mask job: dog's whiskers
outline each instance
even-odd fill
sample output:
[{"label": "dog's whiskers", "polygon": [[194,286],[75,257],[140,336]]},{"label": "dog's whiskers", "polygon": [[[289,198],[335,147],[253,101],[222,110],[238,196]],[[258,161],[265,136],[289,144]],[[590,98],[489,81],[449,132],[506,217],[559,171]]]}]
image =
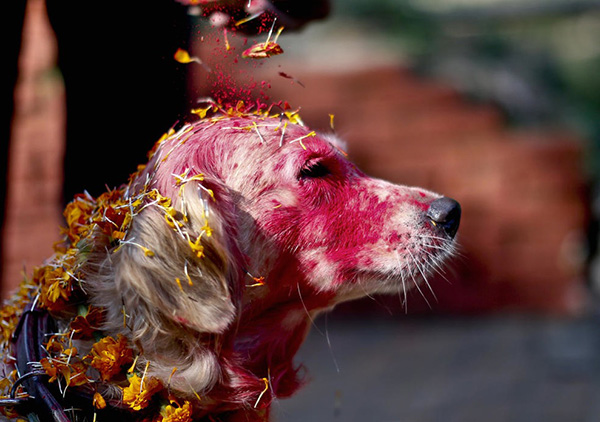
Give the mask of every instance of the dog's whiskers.
[{"label": "dog's whiskers", "polygon": [[[395,250],[394,256],[396,260],[401,281],[401,284],[398,289],[398,292],[400,296],[402,306],[403,306],[405,313],[408,313],[408,301],[407,288],[405,274],[403,265],[401,261],[399,251]],[[400,290],[400,286],[401,288],[403,290]]]},{"label": "dog's whiskers", "polygon": [[433,270],[433,271],[447,282],[450,283],[450,280],[446,277],[446,273],[440,263],[441,262],[438,262],[437,258],[430,258],[431,260],[432,261],[428,262],[429,268]]},{"label": "dog's whiskers", "polygon": [[429,309],[433,309],[433,308],[426,296],[420,287],[418,282],[415,277],[413,272],[410,272],[409,275],[411,278],[415,287],[422,297],[426,303],[429,308]]},{"label": "dog's whiskers", "polygon": [[432,294],[435,300],[438,301],[437,297],[434,292],[427,278],[426,271],[428,270],[425,268],[423,268],[421,263],[407,247],[407,251],[413,262],[414,262],[415,266],[422,277],[424,282],[425,283]]},{"label": "dog's whiskers", "polygon": [[340,369],[335,355],[333,351],[333,348],[330,339],[328,327],[328,314],[326,314],[325,317],[325,335],[329,350],[337,373],[340,373]]},{"label": "dog's whiskers", "polygon": [[446,239],[435,236],[425,235],[418,235],[418,237],[422,239],[431,240],[436,241],[434,242],[427,243],[424,245],[428,248],[441,250],[447,253],[448,256],[460,257],[464,255],[460,251],[460,245],[455,241],[450,241]]},{"label": "dog's whiskers", "polygon": [[441,264],[445,258],[445,254],[435,254],[428,250],[428,245],[425,245],[425,246],[422,251],[427,257],[427,263],[433,268],[434,268],[442,273],[446,273],[442,265]]},{"label": "dog's whiskers", "polygon": [[408,314],[408,298],[406,280],[405,276],[404,271],[400,271],[401,280],[401,284],[402,290],[399,289],[399,293],[403,296],[401,298],[402,302],[401,302],[405,312],[405,314]]},{"label": "dog's whiskers", "polygon": [[301,292],[300,283],[297,283],[297,289],[300,301],[311,324],[323,337],[324,335],[323,333],[316,324],[309,311],[305,303]]},{"label": "dog's whiskers", "polygon": [[357,284],[359,285],[365,297],[367,297],[372,300],[375,301],[377,300],[372,296],[360,279]]},{"label": "dog's whiskers", "polygon": [[[433,295],[437,302],[437,298],[435,295],[419,262],[408,248],[406,250],[412,261],[416,269],[421,275],[424,281]],[[408,275],[412,279],[412,283],[423,298],[429,308],[432,309],[432,307],[429,301],[420,286],[417,280],[413,271],[408,271]],[[401,262],[398,251],[396,251],[396,258],[398,262],[400,270],[402,275],[404,267]],[[405,299],[407,302],[407,291],[405,283],[405,277],[401,275],[401,279],[403,286]],[[405,311],[407,311],[407,307],[405,304]]]},{"label": "dog's whiskers", "polygon": [[415,237],[423,239],[430,239],[437,240],[443,243],[447,243],[448,241],[448,239],[440,236],[438,236],[427,234],[416,234]]}]

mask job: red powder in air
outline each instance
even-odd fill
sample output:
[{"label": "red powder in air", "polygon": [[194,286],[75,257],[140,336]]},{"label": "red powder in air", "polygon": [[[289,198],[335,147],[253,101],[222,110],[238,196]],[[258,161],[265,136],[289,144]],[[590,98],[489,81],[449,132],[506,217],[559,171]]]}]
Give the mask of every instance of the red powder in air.
[{"label": "red powder in air", "polygon": [[[259,60],[242,58],[241,54],[247,45],[266,41],[267,35],[273,26],[272,16],[267,14],[240,26],[230,25],[226,29],[206,27],[202,29],[196,38],[194,55],[199,57],[206,66],[210,68],[210,72],[195,71],[191,73],[193,80],[191,81],[199,98],[209,97],[227,108],[236,106],[240,100],[247,104],[267,104],[271,96],[269,91],[272,87],[271,81],[267,80],[256,81],[253,72],[263,66],[276,66],[270,58]],[[250,36],[240,30],[243,25],[253,25],[256,35]],[[278,73],[274,68],[273,76],[277,77]]]}]

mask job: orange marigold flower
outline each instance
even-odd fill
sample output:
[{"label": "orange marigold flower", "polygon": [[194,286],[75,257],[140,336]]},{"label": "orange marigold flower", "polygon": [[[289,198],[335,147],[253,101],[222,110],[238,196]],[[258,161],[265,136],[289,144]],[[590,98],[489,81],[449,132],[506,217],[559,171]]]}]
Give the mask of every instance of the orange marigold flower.
[{"label": "orange marigold flower", "polygon": [[39,361],[43,369],[50,378],[48,382],[52,382],[57,379],[59,374],[64,374],[65,372],[66,366],[60,362],[52,360],[48,358],[44,358]]},{"label": "orange marigold flower", "polygon": [[95,207],[95,202],[89,195],[79,194],[66,206],[63,214],[67,224],[66,233],[72,242],[75,243],[82,237],[88,234],[89,229],[87,223]]},{"label": "orange marigold flower", "polygon": [[95,331],[97,331],[102,321],[102,311],[96,307],[91,307],[86,315],[77,315],[71,322],[70,327],[73,333],[73,339],[88,339],[92,337]]},{"label": "orange marigold flower", "polygon": [[89,382],[86,373],[87,367],[82,361],[76,361],[72,363],[66,363],[59,359],[54,359],[44,358],[39,362],[46,373],[50,377],[49,382],[55,381],[59,376],[65,381],[67,386],[78,386],[83,385]]},{"label": "orange marigold flower", "polygon": [[87,370],[87,367],[84,362],[80,361],[76,361],[70,364],[70,371],[69,378],[67,381],[67,386],[79,386],[87,384],[89,380],[86,374]]},{"label": "orange marigold flower", "polygon": [[45,346],[47,352],[51,354],[52,355],[58,355],[64,352],[65,347],[64,341],[64,337],[63,337],[59,335],[53,335],[48,341]]},{"label": "orange marigold flower", "polygon": [[129,377],[129,386],[123,389],[123,403],[127,405],[132,409],[137,411],[147,407],[153,395],[163,387],[158,379],[150,377],[150,378],[145,377],[143,379],[134,374]]},{"label": "orange marigold flower", "polygon": [[34,268],[32,282],[40,286],[40,296],[39,300],[42,307],[53,312],[59,312],[67,310],[73,295],[79,293],[79,286],[77,277],[78,271],[78,262],[77,251],[74,249],[69,249],[63,254],[56,254],[51,261],[41,267]]},{"label": "orange marigold flower", "polygon": [[185,401],[181,407],[177,402],[172,401],[169,405],[164,406],[161,410],[161,414],[162,418],[161,422],[192,422],[192,408],[189,401]]},{"label": "orange marigold flower", "polygon": [[131,363],[133,359],[133,355],[132,350],[128,347],[126,338],[119,334],[117,340],[109,336],[102,339],[93,345],[90,355],[92,357],[91,366],[98,370],[100,373],[102,380],[107,381],[120,372],[122,367]]},{"label": "orange marigold flower", "polygon": [[122,200],[113,200],[112,202],[103,204],[95,214],[92,220],[95,225],[99,228],[101,232],[108,236],[113,236],[113,233],[118,232],[125,233],[131,221],[129,207],[125,207],[126,203],[122,203]]},{"label": "orange marigold flower", "polygon": [[96,392],[93,397],[93,404],[95,408],[100,409],[104,409],[106,406],[106,402],[102,395],[100,393]]}]

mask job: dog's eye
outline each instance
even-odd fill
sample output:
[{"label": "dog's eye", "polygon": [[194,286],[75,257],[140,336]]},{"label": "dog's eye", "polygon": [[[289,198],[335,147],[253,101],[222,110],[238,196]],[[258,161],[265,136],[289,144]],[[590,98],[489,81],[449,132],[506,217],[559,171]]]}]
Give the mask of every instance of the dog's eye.
[{"label": "dog's eye", "polygon": [[318,162],[307,163],[300,171],[298,179],[313,178],[321,178],[331,174],[329,169],[322,161],[316,161]]}]

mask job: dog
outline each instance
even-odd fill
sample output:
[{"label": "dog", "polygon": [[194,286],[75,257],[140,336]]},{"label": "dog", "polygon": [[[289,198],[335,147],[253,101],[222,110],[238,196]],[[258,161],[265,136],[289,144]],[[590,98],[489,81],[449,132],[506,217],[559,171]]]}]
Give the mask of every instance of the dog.
[{"label": "dog", "polygon": [[[94,403],[94,413],[116,406],[130,420],[158,420],[267,421],[272,400],[292,395],[304,382],[292,361],[316,316],[339,303],[377,293],[406,293],[412,289],[429,289],[427,277],[453,255],[461,211],[458,202],[423,189],[401,186],[368,177],[347,159],[342,142],[333,134],[318,134],[304,126],[297,112],[248,112],[212,106],[200,111],[198,120],[174,128],[160,140],[149,154],[149,162],[130,177],[129,183],[96,199],[82,193],[65,209],[65,242],[57,247],[56,257],[36,271],[4,314],[4,325],[16,326],[26,304],[48,311],[57,324],[54,334],[48,335],[38,362],[27,362],[27,369],[50,376],[49,385],[58,385],[61,393],[87,390]],[[15,334],[4,335],[5,354],[14,349]],[[13,386],[24,370],[7,377]]]}]

